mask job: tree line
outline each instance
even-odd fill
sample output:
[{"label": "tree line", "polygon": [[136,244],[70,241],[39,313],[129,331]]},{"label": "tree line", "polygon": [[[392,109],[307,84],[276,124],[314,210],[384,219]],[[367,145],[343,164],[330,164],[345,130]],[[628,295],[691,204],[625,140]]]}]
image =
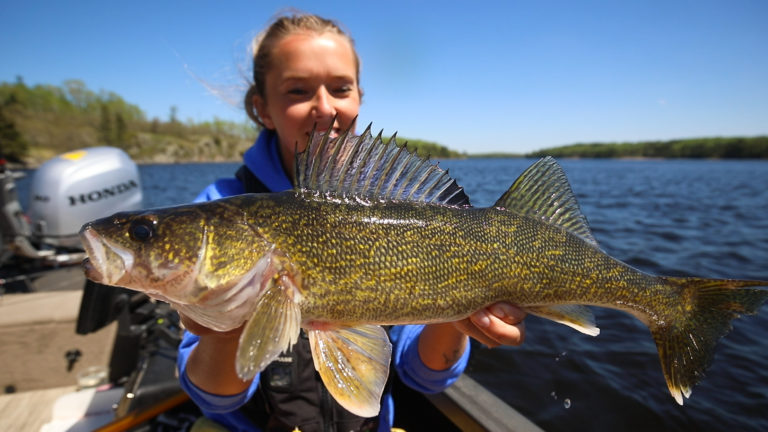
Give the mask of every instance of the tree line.
[{"label": "tree line", "polygon": [[527,157],[542,157],[547,155],[555,157],[606,158],[695,158],[744,159],[768,159],[768,136],[756,136],[754,137],[721,137],[684,139],[630,143],[580,143],[540,150],[526,154]]},{"label": "tree line", "polygon": [[[14,162],[40,163],[58,154],[80,148],[104,145],[122,148],[134,159],[141,162],[230,161],[239,160],[244,152],[254,141],[258,131],[248,119],[238,123],[215,118],[210,121],[196,122],[192,120],[182,121],[178,118],[178,107],[170,105],[168,119],[148,118],[139,107],[126,101],[119,95],[110,91],[92,91],[81,80],[68,80],[59,86],[43,84],[27,87],[20,76],[15,83],[0,82],[0,156]],[[460,157],[459,153],[431,141],[397,138],[398,144],[403,145],[407,140],[409,149],[415,149],[421,154],[436,157]]]},{"label": "tree line", "polygon": [[[424,157],[439,158],[461,158],[467,156],[459,152],[446,147],[434,142],[425,140],[396,137],[396,144],[401,147],[404,146],[408,149]],[[389,139],[384,139],[385,143]]]},{"label": "tree line", "polygon": [[42,84],[28,87],[20,76],[14,83],[0,82],[0,155],[10,161],[39,163],[60,153],[80,148],[104,145],[119,147],[138,160],[170,162],[184,160],[237,160],[253,141],[258,132],[249,122],[238,123],[215,118],[211,121],[197,122],[190,120],[183,122],[177,118],[177,108],[171,105],[167,119],[150,118],[136,105],[128,102],[112,91],[92,91],[81,80],[67,80],[60,86]]},{"label": "tree line", "polygon": [[[0,82],[0,156],[14,162],[39,163],[58,154],[75,149],[100,145],[107,145],[122,148],[133,158],[141,162],[166,162],[239,160],[244,152],[253,142],[259,131],[247,119],[240,123],[215,118],[210,121],[196,122],[192,120],[180,121],[177,106],[170,105],[168,119],[148,118],[141,108],[126,101],[116,93],[103,90],[96,92],[90,89],[81,80],[68,80],[59,86],[44,84],[27,87],[20,76],[14,83]],[[715,137],[629,143],[580,143],[540,150],[522,155],[529,158],[543,156],[593,158],[768,158],[768,136],[750,137]],[[397,143],[421,154],[439,158],[480,157],[518,157],[521,155],[499,154],[471,155],[463,154],[431,141],[398,137]]]}]

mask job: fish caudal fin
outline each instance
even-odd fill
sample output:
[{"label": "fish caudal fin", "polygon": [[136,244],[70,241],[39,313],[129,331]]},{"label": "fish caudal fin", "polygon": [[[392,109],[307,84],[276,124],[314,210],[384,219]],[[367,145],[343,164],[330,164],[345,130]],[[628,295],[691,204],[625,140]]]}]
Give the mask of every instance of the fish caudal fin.
[{"label": "fish caudal fin", "polygon": [[314,365],[327,389],[339,404],[349,411],[361,417],[372,417],[378,415],[380,408],[380,400],[388,377],[391,354],[391,345],[386,332],[381,326],[371,325],[363,325],[356,327],[347,327],[309,331],[309,336]]},{"label": "fish caudal fin", "polygon": [[664,375],[671,394],[679,404],[683,405],[683,396],[689,397],[693,386],[704,376],[704,372],[711,363],[717,341],[731,329],[731,320],[742,314],[753,314],[768,297],[768,290],[742,288],[754,286],[768,286],[767,281],[722,280],[691,278],[661,278],[668,283],[681,289],[682,312],[676,321],[651,326],[651,332],[656,342]]}]

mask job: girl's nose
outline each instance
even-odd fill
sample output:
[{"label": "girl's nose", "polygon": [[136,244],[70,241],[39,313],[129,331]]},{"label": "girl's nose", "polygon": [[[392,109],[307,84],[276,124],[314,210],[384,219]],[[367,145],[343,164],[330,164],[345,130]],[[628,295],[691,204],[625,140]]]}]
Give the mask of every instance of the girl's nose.
[{"label": "girl's nose", "polygon": [[320,86],[317,91],[314,98],[315,106],[314,106],[317,116],[331,116],[331,117],[335,115],[335,109],[332,103],[333,98],[332,97],[324,86]]}]

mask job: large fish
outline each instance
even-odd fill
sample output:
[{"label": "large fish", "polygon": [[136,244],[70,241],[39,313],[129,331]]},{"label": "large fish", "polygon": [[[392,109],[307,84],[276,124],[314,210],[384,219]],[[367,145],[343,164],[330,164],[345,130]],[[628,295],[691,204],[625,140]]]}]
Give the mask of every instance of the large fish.
[{"label": "large fish", "polygon": [[118,214],[83,225],[81,236],[87,252],[86,275],[94,281],[131,288],[168,302],[200,324],[222,331],[236,328],[245,322],[235,366],[242,379],[249,379],[296,342],[301,326],[308,330],[314,363],[328,389],[341,405],[360,416],[375,416],[388,372],[391,348],[382,325],[443,322],[461,319],[494,302],[509,301],[536,315],[564,323],[590,335],[599,334],[587,305],[618,309],[630,313],[648,326],[658,348],[663,372],[671,395],[681,404],[710,363],[717,340],[730,329],[730,321],[739,314],[754,313],[768,296],[768,290],[747,287],[768,286],[766,281],[661,277],[643,273],[600,251],[560,166],[550,157],[533,164],[491,208],[472,208],[461,187],[437,166],[371,134],[370,127],[360,136],[314,137],[296,160],[297,179],[293,192],[241,195],[199,204]]}]

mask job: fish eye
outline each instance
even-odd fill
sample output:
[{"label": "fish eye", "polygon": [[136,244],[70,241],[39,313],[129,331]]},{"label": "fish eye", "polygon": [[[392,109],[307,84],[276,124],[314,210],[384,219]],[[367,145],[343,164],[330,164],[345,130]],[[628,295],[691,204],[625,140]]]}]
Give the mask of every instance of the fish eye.
[{"label": "fish eye", "polygon": [[132,239],[139,242],[145,242],[152,238],[155,232],[155,226],[154,222],[149,220],[144,219],[140,219],[132,222],[129,228],[129,233]]}]

